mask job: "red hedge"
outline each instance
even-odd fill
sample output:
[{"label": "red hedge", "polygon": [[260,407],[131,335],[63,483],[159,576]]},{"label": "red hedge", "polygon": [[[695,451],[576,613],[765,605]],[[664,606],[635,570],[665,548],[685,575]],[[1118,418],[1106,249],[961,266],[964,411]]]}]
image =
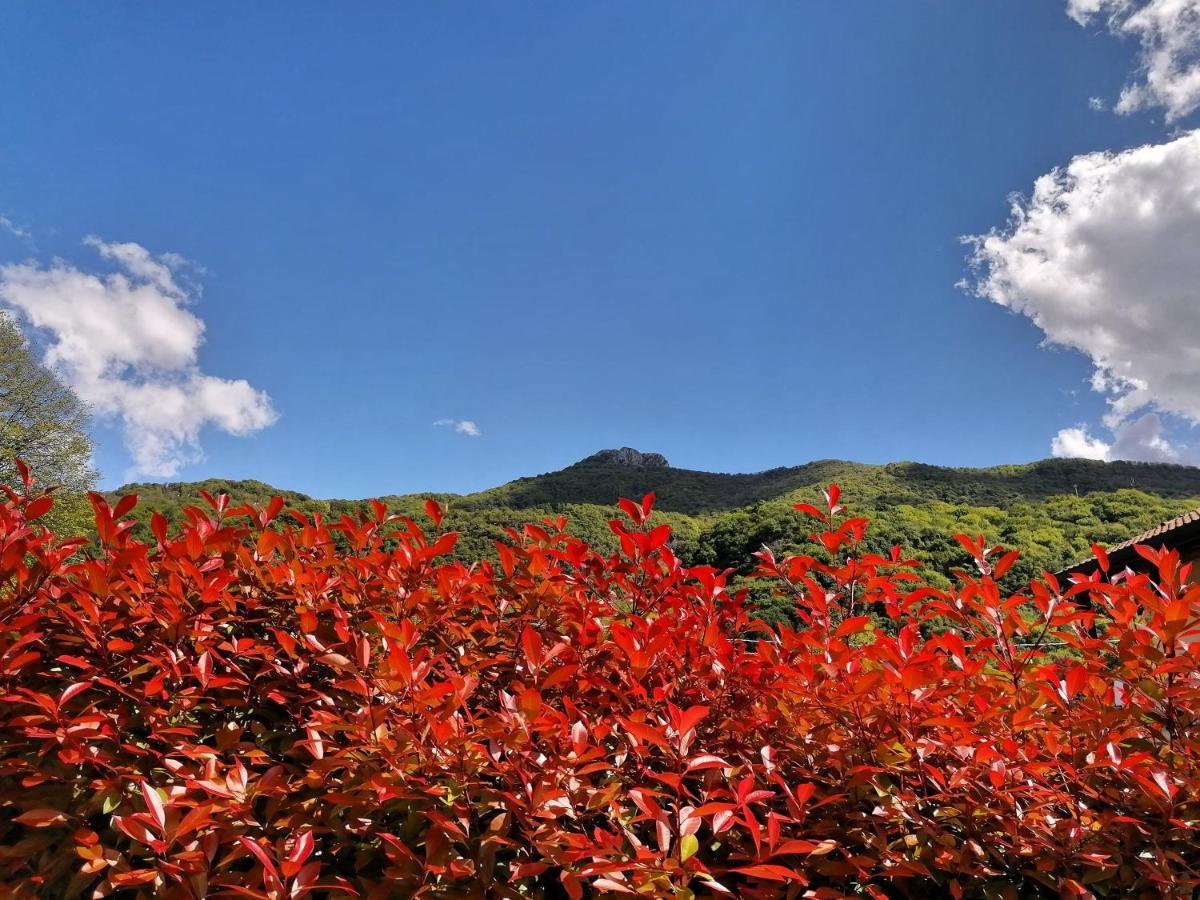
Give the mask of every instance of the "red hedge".
[{"label": "red hedge", "polygon": [[132,538],[128,497],[113,509],[95,497],[99,550],[60,540],[36,524],[50,504],[26,487],[0,506],[0,881],[7,896],[495,897],[622,896],[863,897],[1182,896],[1200,883],[1197,670],[1199,593],[1174,554],[1146,552],[1160,576],[1113,578],[1062,589],[1050,579],[1009,596],[996,585],[1013,558],[963,538],[981,571],[948,594],[926,586],[897,550],[887,559],[857,553],[865,522],[842,517],[835,488],[818,515],[831,562],[761,554],[761,574],[784,579],[806,627],[772,632],[755,623],[718,571],[684,568],[669,548],[669,529],[647,523],[652,501],[625,503],[620,555],[605,559],[552,522],[528,526],[499,549],[500,565],[448,561],[455,536],[437,533],[442,512],[431,502],[432,535],[375,505],[372,517],[329,523],[214,501],[174,536],[157,517],[151,546]]}]

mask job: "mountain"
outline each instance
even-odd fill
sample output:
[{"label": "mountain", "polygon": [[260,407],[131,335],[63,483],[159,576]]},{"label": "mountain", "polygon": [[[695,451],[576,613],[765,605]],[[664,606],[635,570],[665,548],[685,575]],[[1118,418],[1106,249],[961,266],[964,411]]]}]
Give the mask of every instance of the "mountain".
[{"label": "mountain", "polygon": [[[869,547],[882,551],[898,542],[938,574],[965,563],[964,553],[952,536],[959,532],[985,535],[989,541],[1024,550],[1014,575],[1028,578],[1044,568],[1052,570],[1084,556],[1093,542],[1111,543],[1200,505],[1200,469],[1179,465],[1058,459],[988,468],[948,468],[909,462],[875,465],[827,459],[750,474],[704,472],[673,467],[662,455],[625,448],[601,451],[560,470],[524,478],[473,494],[424,494],[379,497],[395,512],[420,518],[425,497],[434,496],[449,507],[446,526],[461,531],[460,550],[465,559],[494,555],[494,540],[504,539],[504,528],[552,515],[566,515],[574,532],[609,551],[616,546],[608,524],[618,497],[638,498],[654,490],[658,517],[675,528],[675,549],[690,562],[732,568],[744,577],[752,567],[751,555],[765,543],[781,554],[809,547],[810,522],[790,507],[796,502],[819,502],[823,487],[838,482],[850,514],[872,518]],[[259,482],[212,479],[203,482],[129,484],[109,495],[139,494],[135,517],[145,523],[156,509],[177,522],[185,506],[199,503],[199,490],[260,506],[277,494],[298,511],[336,517],[363,509],[365,500],[319,499]]]},{"label": "mountain", "polygon": [[[1172,464],[1055,459],[987,468],[949,468],[910,462],[873,465],[840,460],[824,460],[748,474],[706,472],[672,467],[663,455],[623,448],[604,450],[557,471],[521,478],[474,494],[428,493],[380,497],[407,507],[432,495],[463,509],[551,509],[566,504],[613,505],[619,497],[637,497],[656,491],[656,509],[696,516],[722,512],[765,501],[797,497],[806,500],[833,481],[839,483],[852,501],[869,502],[873,506],[937,501],[978,506],[1002,506],[1023,502],[1039,502],[1055,496],[1133,489],[1166,498],[1194,498],[1200,496],[1200,468]],[[114,498],[133,492],[146,502],[169,508],[181,502],[193,502],[201,491],[230,494],[235,500],[259,505],[277,495],[296,506],[358,503],[366,501],[322,500],[253,480],[210,479],[196,482],[130,483],[108,494]]]},{"label": "mountain", "polygon": [[[517,509],[575,503],[611,505],[619,496],[638,497],[651,490],[657,493],[657,509],[696,515],[717,513],[759,502],[802,494],[809,500],[813,491],[836,481],[857,500],[883,504],[935,501],[991,506],[1040,501],[1056,495],[1136,489],[1166,497],[1200,497],[1200,469],[1179,465],[1051,459],[1028,464],[981,468],[948,468],[909,462],[873,465],[837,460],[823,460],[751,474],[712,473],[671,467],[660,454],[645,455],[625,448],[603,451],[556,472],[523,478],[460,499],[465,507],[475,509],[503,505]],[[660,462],[650,465],[629,460],[650,455]],[[618,458],[622,453],[638,456]]]}]

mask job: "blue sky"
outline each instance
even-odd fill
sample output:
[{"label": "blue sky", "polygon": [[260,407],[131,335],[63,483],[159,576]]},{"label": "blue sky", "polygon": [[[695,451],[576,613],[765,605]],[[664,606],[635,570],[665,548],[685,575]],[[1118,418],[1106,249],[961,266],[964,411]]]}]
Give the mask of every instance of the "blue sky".
[{"label": "blue sky", "polygon": [[[275,411],[239,437],[204,417],[173,478],[251,477],[321,496],[361,496],[428,489],[472,490],[565,465],[602,447],[627,445],[664,453],[676,466],[743,472],[826,457],[979,466],[1044,458],[1061,428],[1101,420],[1113,398],[1089,387],[1096,354],[1040,346],[1047,335],[1030,318],[955,286],[970,273],[962,237],[1005,225],[1011,192],[1030,192],[1036,178],[1082,154],[1168,141],[1186,125],[1150,108],[1122,116],[1088,107],[1091,96],[1113,101],[1138,67],[1138,41],[1109,34],[1100,21],[1081,28],[1057,2],[1009,0],[1003,3],[685,3],[121,5],[10,4],[0,43],[0,210],[12,227],[0,234],[0,260],[30,277],[54,265],[96,275],[115,271],[123,242],[185,258],[201,269],[174,267],[181,305],[206,327],[191,372],[249,383]],[[97,459],[106,487],[124,482],[136,466],[120,414],[97,417]],[[433,422],[471,420],[479,436]]]}]

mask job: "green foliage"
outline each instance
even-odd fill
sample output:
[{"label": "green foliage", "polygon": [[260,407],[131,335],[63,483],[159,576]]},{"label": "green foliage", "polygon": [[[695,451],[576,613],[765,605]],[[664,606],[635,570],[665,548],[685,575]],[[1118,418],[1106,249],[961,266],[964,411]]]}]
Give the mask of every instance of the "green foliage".
[{"label": "green foliage", "polygon": [[560,471],[514,481],[498,487],[459,499],[468,508],[504,506],[520,509],[550,507],[565,503],[611,504],[617,496],[639,497],[652,490],[657,496],[656,509],[700,516],[730,511],[763,501],[811,497],[830,482],[837,482],[864,508],[878,509],[901,503],[919,504],[936,501],[973,506],[1006,507],[1019,502],[1039,502],[1057,496],[1134,489],[1165,497],[1182,498],[1200,496],[1200,473],[1193,467],[1160,464],[1051,459],[1034,463],[981,469],[949,468],[904,462],[879,466],[836,460],[825,460],[752,474],[722,474],[667,467],[621,466],[592,456]]},{"label": "green foliage", "polygon": [[0,314],[0,484],[20,484],[14,460],[22,459],[36,480],[44,486],[59,486],[59,499],[46,523],[59,533],[76,534],[87,531],[91,510],[85,496],[96,476],[90,465],[92,446],[86,432],[87,412],[77,395],[51,371],[36,360],[17,325],[6,315]]},{"label": "green foliage", "polygon": [[640,497],[649,492],[656,493],[656,510],[697,516],[734,509],[762,500],[782,496],[801,487],[828,483],[833,473],[859,464],[827,461],[751,474],[712,473],[667,467],[647,467],[623,465],[606,461],[597,454],[559,471],[517,480],[461,499],[463,506],[474,509],[501,505],[519,509],[550,508],[566,503],[610,506],[618,496]]}]

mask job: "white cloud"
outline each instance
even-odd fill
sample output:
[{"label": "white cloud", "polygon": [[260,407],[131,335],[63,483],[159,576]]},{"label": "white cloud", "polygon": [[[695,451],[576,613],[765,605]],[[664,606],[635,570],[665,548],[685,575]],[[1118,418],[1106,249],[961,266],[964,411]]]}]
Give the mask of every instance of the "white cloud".
[{"label": "white cloud", "polygon": [[89,235],[84,240],[84,244],[95,249],[104,258],[115,262],[136,278],[149,282],[165,294],[184,302],[201,293],[198,285],[188,284],[181,287],[177,282],[181,271],[192,269],[203,273],[203,269],[195,266],[178,254],[168,252],[155,257],[147,249],[136,243],[105,242],[95,235]]},{"label": "white cloud", "polygon": [[1067,13],[1082,26],[1100,19],[1113,34],[1136,38],[1140,44],[1140,78],[1124,88],[1114,108],[1117,113],[1127,113],[1150,107],[1162,107],[1169,122],[1174,122],[1200,107],[1200,0],[1068,0]]},{"label": "white cloud", "polygon": [[1111,442],[1094,436],[1086,425],[1061,429],[1051,442],[1052,456],[1063,458],[1078,458],[1108,461],[1112,459],[1195,464],[1200,458],[1195,448],[1178,447],[1166,438],[1164,423],[1157,413],[1147,413],[1135,419],[1116,424],[1113,429]]},{"label": "white cloud", "polygon": [[1029,199],[1015,199],[1007,228],[969,239],[979,279],[971,286],[978,295],[1032,318],[1050,342],[1087,353],[1095,367],[1092,388],[1107,397],[1110,407],[1103,424],[1114,433],[1112,442],[1092,438],[1086,429],[1066,429],[1055,439],[1055,449],[1095,455],[1108,443],[1110,458],[1183,459],[1191,453],[1166,441],[1160,413],[1200,424],[1200,131],[1193,131],[1165,144],[1146,146],[1118,153],[1092,153],[1074,158],[1067,166],[1038,178]]},{"label": "white cloud", "polygon": [[482,436],[482,432],[474,421],[465,419],[461,420],[450,418],[445,418],[435,421],[433,424],[438,427],[445,427],[452,426],[457,433],[470,437],[478,437]]},{"label": "white cloud", "polygon": [[27,239],[31,237],[31,233],[29,229],[18,225],[5,215],[0,214],[0,231],[5,231],[18,238]]},{"label": "white cloud", "polygon": [[1086,426],[1081,425],[1076,427],[1061,429],[1052,441],[1051,450],[1053,457],[1064,458],[1078,458],[1098,460],[1109,460],[1111,448],[1110,444],[1092,436]]},{"label": "white cloud", "polygon": [[202,372],[196,356],[204,338],[205,323],[185,307],[197,292],[177,277],[187,262],[175,254],[154,255],[135,243],[109,243],[91,236],[84,241],[122,270],[105,274],[88,273],[58,259],[45,268],[31,263],[0,266],[0,299],[46,336],[45,363],[57,371],[98,415],[119,419],[133,462],[133,473],[159,477],[171,477],[185,464],[203,458],[199,438],[204,427],[213,426],[235,435],[248,435],[272,424],[278,418],[268,395],[243,380],[228,380]]},{"label": "white cloud", "polygon": [[[1175,462],[1194,461],[1195,451],[1176,447],[1165,437],[1163,422],[1156,413],[1147,413],[1136,419],[1119,424],[1115,429],[1115,438],[1111,453],[1113,459],[1131,459],[1156,462]],[[1184,459],[1185,453],[1190,459]]]}]

